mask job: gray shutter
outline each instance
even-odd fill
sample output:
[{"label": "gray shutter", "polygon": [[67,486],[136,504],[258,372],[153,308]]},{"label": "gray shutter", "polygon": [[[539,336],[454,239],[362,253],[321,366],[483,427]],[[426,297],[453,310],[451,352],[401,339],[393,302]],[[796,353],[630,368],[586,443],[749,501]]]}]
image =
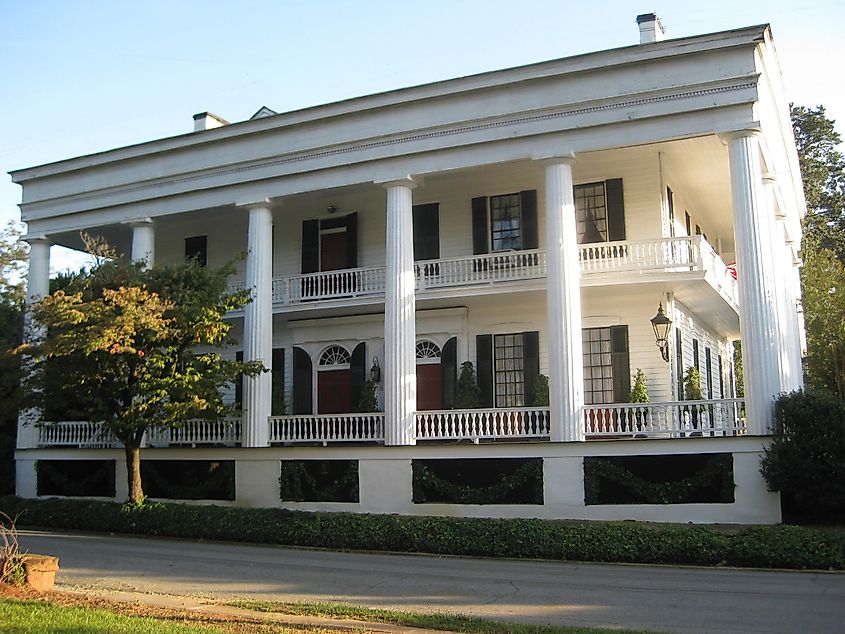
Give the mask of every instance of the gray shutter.
[{"label": "gray shutter", "polygon": [[452,336],[444,345],[441,351],[442,393],[442,402],[444,409],[452,409],[454,406],[455,393],[457,381],[457,338]]},{"label": "gray shutter", "polygon": [[353,350],[350,361],[351,391],[351,407],[353,411],[357,411],[362,391],[364,384],[367,379],[366,354],[366,344],[362,341]]},{"label": "gray shutter", "polygon": [[309,354],[304,350],[294,346],[293,351],[293,414],[313,414],[312,391],[312,363]]},{"label": "gray shutter", "polygon": [[630,368],[628,338],[628,325],[614,326],[610,328],[611,334],[611,354],[614,402],[628,402],[630,395]]},{"label": "gray shutter", "polygon": [[608,231],[608,241],[620,241],[626,239],[624,201],[622,179],[610,179],[605,182]]},{"label": "gray shutter", "polygon": [[536,190],[529,190],[520,192],[522,244],[522,249],[526,250],[538,248],[538,231],[537,208],[537,194]]},{"label": "gray shutter", "polygon": [[477,375],[481,396],[481,407],[493,407],[493,340],[492,335],[476,335],[476,342],[477,368]]},{"label": "gray shutter", "polygon": [[307,220],[302,222],[301,274],[319,272],[319,250],[320,224],[319,220]]},{"label": "gray shutter", "polygon": [[488,224],[487,220],[488,214],[488,210],[487,197],[478,197],[472,199],[472,225],[473,247],[473,254],[484,254],[489,252]]},{"label": "gray shutter", "polygon": [[540,372],[539,367],[539,334],[536,330],[522,333],[523,339],[523,362],[525,406],[534,406],[533,402],[536,380]]}]

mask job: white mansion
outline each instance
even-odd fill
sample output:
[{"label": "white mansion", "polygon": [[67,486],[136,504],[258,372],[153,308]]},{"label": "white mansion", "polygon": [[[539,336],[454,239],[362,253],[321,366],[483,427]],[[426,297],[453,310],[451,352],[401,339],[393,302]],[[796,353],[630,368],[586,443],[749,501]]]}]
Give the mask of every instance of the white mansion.
[{"label": "white mansion", "polygon": [[[758,470],[777,394],[802,386],[802,354],[798,251],[805,204],[787,103],[770,31],[766,25],[665,41],[657,18],[639,15],[641,44],[386,92],[281,114],[263,107],[248,121],[229,123],[203,112],[190,133],[16,171],[31,248],[28,299],[36,302],[48,290],[49,246],[79,247],[82,229],[149,263],[195,258],[216,267],[245,251],[248,255],[232,285],[250,289],[254,300],[232,318],[244,360],[260,360],[272,371],[233,387],[228,397],[242,404],[240,419],[217,422],[189,421],[182,429],[149,434],[142,461],[231,465],[232,495],[214,498],[225,504],[384,513],[756,523],[780,521],[779,497],[768,492]],[[39,465],[61,470],[71,463],[110,464],[111,489],[97,495],[122,499],[127,495],[121,449],[99,432],[97,422],[58,420],[20,427],[16,459],[19,496],[55,495]],[[701,473],[714,455],[728,460],[719,491],[661,503],[612,490],[612,476],[598,494],[587,467],[607,464],[656,488]],[[341,465],[355,480],[350,496],[328,502],[318,492],[285,496],[284,464]],[[472,361],[481,393],[477,408],[455,408],[457,378],[465,361]],[[380,412],[359,412],[358,398],[367,380],[375,380]],[[461,501],[424,487],[421,471],[471,496]],[[737,398],[733,343],[742,340],[744,399]],[[629,403],[637,369],[647,377],[649,402]],[[490,491],[505,490],[515,473],[522,479],[500,500]],[[690,387],[690,367],[699,369],[700,393]],[[535,394],[548,378],[548,400]],[[493,495],[472,501],[471,488]],[[273,403],[283,393],[284,410]]]}]

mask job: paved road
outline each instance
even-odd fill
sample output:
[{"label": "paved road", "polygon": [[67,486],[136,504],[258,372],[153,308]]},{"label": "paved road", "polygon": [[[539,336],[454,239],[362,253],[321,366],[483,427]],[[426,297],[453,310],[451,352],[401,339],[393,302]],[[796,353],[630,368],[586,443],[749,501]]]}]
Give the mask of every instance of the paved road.
[{"label": "paved road", "polygon": [[605,565],[328,552],[175,540],[22,531],[20,544],[29,551],[57,555],[62,563],[57,583],[162,593],[298,601],[340,601],[374,607],[428,611],[450,611],[506,620],[567,625],[639,628],[662,632],[717,632],[816,633],[845,631],[845,575],[839,574]]}]

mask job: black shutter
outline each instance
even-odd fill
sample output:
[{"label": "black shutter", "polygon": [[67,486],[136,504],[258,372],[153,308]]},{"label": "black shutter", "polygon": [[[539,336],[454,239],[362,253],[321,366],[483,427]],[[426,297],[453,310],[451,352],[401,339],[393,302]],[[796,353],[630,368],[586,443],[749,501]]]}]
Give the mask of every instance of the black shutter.
[{"label": "black shutter", "polygon": [[415,261],[439,259],[440,255],[439,230],[439,203],[419,205],[413,206],[413,252]]},{"label": "black shutter", "polygon": [[190,237],[185,239],[185,261],[196,260],[200,266],[207,266],[207,236],[203,235]]},{"label": "black shutter", "polygon": [[312,363],[309,354],[304,350],[294,346],[293,351],[293,414],[313,414],[312,395]]},{"label": "black shutter", "polygon": [[358,226],[358,215],[357,212],[346,215],[347,264],[347,268],[357,268]]},{"label": "black shutter", "polygon": [[481,407],[493,407],[493,340],[492,335],[476,335],[476,342],[477,368],[477,375],[481,396]]},{"label": "black shutter", "polygon": [[307,220],[302,223],[301,273],[311,273],[319,271],[319,252],[320,224],[319,220]]},{"label": "black shutter", "polygon": [[452,409],[454,406],[455,393],[457,381],[457,338],[452,336],[444,345],[441,351],[442,401],[444,409]]},{"label": "black shutter", "polygon": [[285,350],[282,348],[274,348],[272,351],[271,386],[271,416],[277,416],[284,415],[286,407],[282,407],[284,404],[283,400],[285,385]]},{"label": "black shutter", "polygon": [[692,343],[693,365],[700,371],[699,347],[699,343],[698,339],[693,338]]},{"label": "black shutter", "polygon": [[713,399],[713,386],[711,362],[711,350],[709,347],[705,347],[705,381],[707,392],[706,398]]},{"label": "black shutter", "polygon": [[364,384],[367,378],[366,374],[367,372],[366,345],[362,342],[355,347],[352,353],[350,361],[351,393],[351,405],[352,411],[358,411],[358,406]]},{"label": "black shutter", "polygon": [[718,356],[718,365],[719,387],[719,398],[723,399],[725,398],[724,381],[724,374],[722,356],[720,353]]},{"label": "black shutter", "polygon": [[537,208],[537,194],[536,190],[520,191],[521,209],[522,233],[522,249],[528,250],[538,248],[538,231]]},{"label": "black shutter", "polygon": [[610,179],[605,181],[608,229],[608,241],[620,241],[626,239],[623,189],[622,184],[622,179]]},{"label": "black shutter", "polygon": [[[243,374],[240,374],[235,382],[235,403],[239,408],[242,407],[243,401]],[[236,351],[235,358],[237,362],[243,362],[244,355],[243,351]]]},{"label": "black shutter", "polygon": [[473,246],[473,254],[484,254],[489,252],[488,239],[487,206],[487,197],[472,198],[472,224]]},{"label": "black shutter", "polygon": [[539,334],[536,330],[522,333],[523,339],[523,362],[525,406],[534,406],[534,393],[536,380],[540,372],[539,367]]},{"label": "black shutter", "polygon": [[614,402],[628,402],[630,397],[630,370],[628,336],[628,325],[621,326],[612,326],[610,329],[611,333],[611,355],[613,384],[614,396]]}]

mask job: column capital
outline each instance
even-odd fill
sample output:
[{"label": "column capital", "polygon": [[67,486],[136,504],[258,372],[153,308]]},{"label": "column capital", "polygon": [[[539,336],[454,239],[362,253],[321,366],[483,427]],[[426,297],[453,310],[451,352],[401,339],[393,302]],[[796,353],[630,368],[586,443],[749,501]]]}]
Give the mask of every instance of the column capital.
[{"label": "column capital", "polygon": [[536,161],[546,166],[558,164],[574,165],[576,161],[576,156],[574,152],[563,152],[561,153],[536,155],[532,156],[532,161]]},{"label": "column capital", "polygon": [[140,217],[138,218],[123,220],[120,224],[128,226],[131,228],[147,226],[154,226],[154,222],[151,217]]},{"label": "column capital", "polygon": [[725,131],[717,133],[722,143],[726,145],[732,141],[742,138],[759,138],[761,135],[761,129],[758,127],[750,127],[742,129],[729,131]]},{"label": "column capital", "polygon": [[412,177],[409,173],[398,177],[385,180],[374,181],[376,185],[379,185],[386,189],[393,187],[406,187],[410,189],[414,189],[422,184],[422,180],[421,177]]},{"label": "column capital", "polygon": [[31,245],[35,243],[42,244],[50,244],[50,241],[46,234],[40,233],[33,233],[20,236],[20,240],[24,241]]},{"label": "column capital", "polygon": [[241,208],[248,210],[260,208],[271,208],[271,200],[267,197],[263,197],[265,198],[253,199],[235,203],[235,206]]}]

